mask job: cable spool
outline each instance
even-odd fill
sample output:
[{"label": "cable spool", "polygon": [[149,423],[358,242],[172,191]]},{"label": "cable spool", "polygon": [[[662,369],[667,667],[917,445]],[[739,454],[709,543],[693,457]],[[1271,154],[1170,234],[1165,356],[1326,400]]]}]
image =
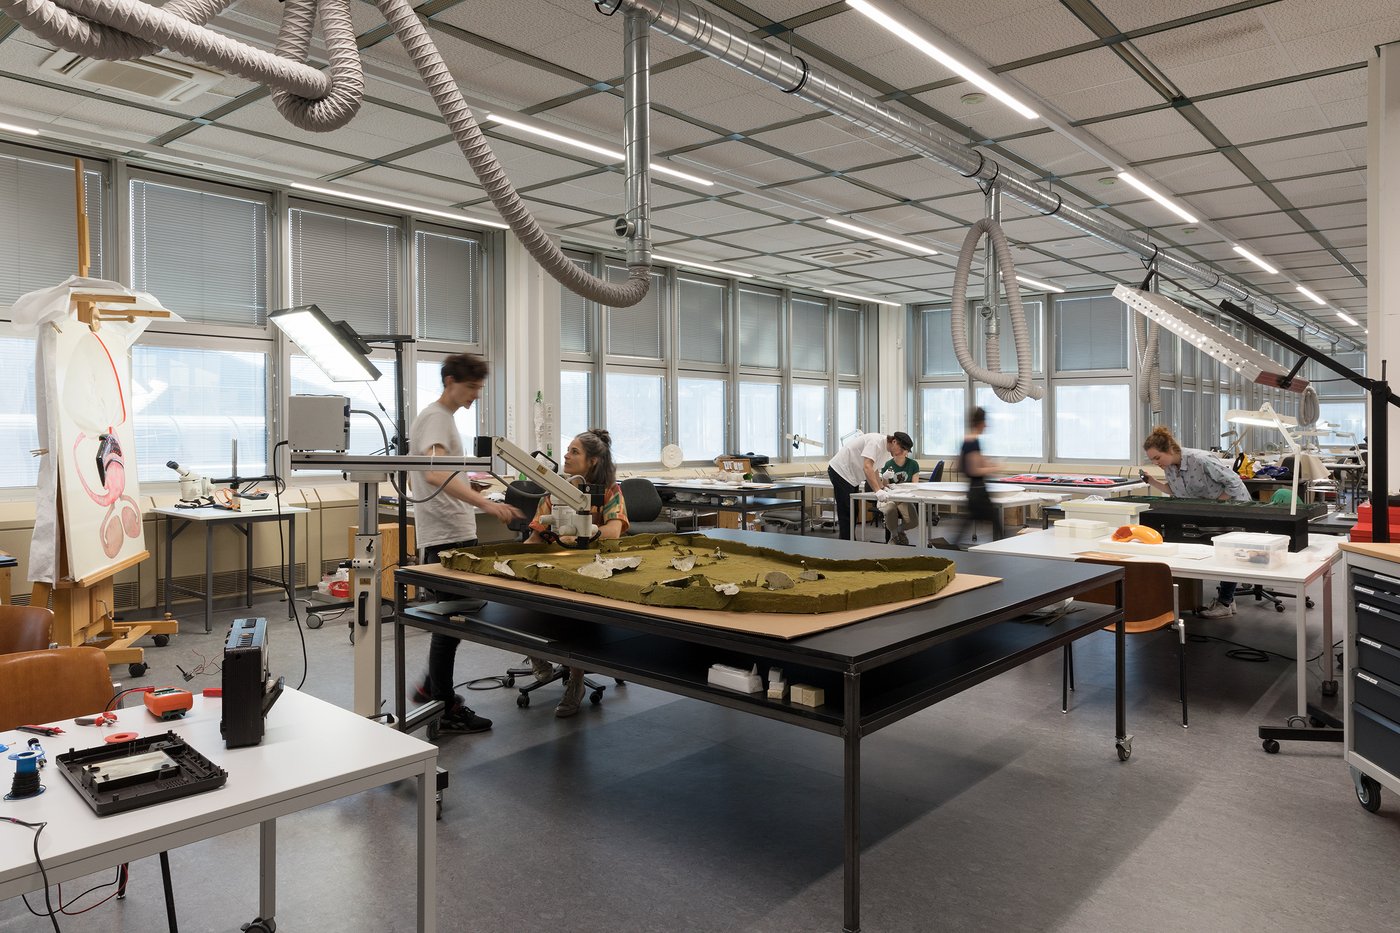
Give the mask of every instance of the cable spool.
[{"label": "cable spool", "polygon": [[40,782],[38,769],[40,754],[35,751],[25,751],[9,757],[16,761],[17,766],[10,793],[5,796],[5,800],[16,800],[36,796],[45,790]]}]

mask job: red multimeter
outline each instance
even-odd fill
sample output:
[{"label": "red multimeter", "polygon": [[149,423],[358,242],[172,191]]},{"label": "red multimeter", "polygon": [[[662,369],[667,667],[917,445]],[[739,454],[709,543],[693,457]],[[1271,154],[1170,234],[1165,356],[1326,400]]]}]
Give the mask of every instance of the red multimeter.
[{"label": "red multimeter", "polygon": [[144,698],[145,705],[152,715],[161,720],[170,720],[181,718],[185,712],[192,708],[193,702],[192,694],[188,690],[172,687],[160,687],[145,693]]}]

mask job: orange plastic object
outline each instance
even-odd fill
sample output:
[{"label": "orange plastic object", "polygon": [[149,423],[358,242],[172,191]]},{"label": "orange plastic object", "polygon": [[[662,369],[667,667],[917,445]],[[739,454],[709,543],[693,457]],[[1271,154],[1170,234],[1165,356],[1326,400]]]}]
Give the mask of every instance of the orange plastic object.
[{"label": "orange plastic object", "polygon": [[1148,544],[1163,544],[1163,538],[1157,530],[1143,525],[1126,525],[1120,527],[1112,533],[1111,540],[1118,542],[1136,541]]},{"label": "orange plastic object", "polygon": [[187,690],[171,687],[162,687],[146,693],[144,697],[146,706],[153,716],[162,720],[174,719],[183,716],[184,712],[192,708],[193,702],[192,694]]}]

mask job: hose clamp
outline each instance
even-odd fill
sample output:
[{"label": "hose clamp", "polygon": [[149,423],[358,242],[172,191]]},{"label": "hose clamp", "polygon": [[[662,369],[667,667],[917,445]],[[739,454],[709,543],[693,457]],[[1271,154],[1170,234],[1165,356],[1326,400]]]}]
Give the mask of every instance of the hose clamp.
[{"label": "hose clamp", "polygon": [[971,178],[980,174],[985,164],[985,154],[980,150],[973,150],[976,151],[979,158],[979,162],[977,168],[971,173],[959,173],[962,177]]},{"label": "hose clamp", "polygon": [[[808,63],[801,55],[793,55],[801,65],[802,69],[802,74],[796,85],[788,89],[780,89],[783,93],[790,94],[794,94],[802,90],[808,82],[810,75],[810,68]],[[619,5],[623,0],[618,0]]]},{"label": "hose clamp", "polygon": [[1042,215],[1047,217],[1054,216],[1059,212],[1063,205],[1063,197],[1056,192],[1051,192],[1057,198],[1055,208],[1047,212],[1042,212]]}]

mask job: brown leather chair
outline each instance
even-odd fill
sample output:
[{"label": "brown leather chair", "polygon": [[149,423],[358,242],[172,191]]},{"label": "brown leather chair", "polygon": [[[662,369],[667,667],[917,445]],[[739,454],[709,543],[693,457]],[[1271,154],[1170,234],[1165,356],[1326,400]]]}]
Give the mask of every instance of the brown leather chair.
[{"label": "brown leather chair", "polygon": [[76,647],[39,650],[0,655],[0,730],[9,730],[19,725],[44,723],[101,712],[113,697],[113,690],[106,655],[99,649],[91,647]]},{"label": "brown leather chair", "polygon": [[45,607],[10,605],[0,605],[0,655],[18,652],[47,649],[52,642],[53,612]]}]

